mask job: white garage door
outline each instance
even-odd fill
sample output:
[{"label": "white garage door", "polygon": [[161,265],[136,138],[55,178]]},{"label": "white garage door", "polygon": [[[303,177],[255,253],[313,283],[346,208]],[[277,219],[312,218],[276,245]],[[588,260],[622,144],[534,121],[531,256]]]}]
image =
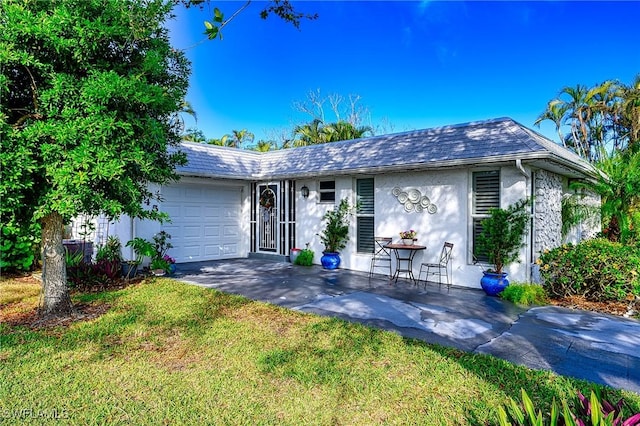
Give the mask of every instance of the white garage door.
[{"label": "white garage door", "polygon": [[162,226],[171,236],[171,243],[173,247],[168,253],[176,258],[176,263],[233,258],[239,257],[240,244],[241,196],[240,188],[227,188],[195,184],[177,184],[163,187],[162,194],[164,200],[161,206],[162,211],[167,212],[173,221]]}]

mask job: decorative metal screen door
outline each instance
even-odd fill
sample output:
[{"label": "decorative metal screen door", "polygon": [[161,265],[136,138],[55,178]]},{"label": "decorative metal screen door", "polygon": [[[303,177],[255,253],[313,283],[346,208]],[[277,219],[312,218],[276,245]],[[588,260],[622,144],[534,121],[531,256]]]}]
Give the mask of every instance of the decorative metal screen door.
[{"label": "decorative metal screen door", "polygon": [[260,184],[257,192],[258,200],[257,206],[258,240],[258,251],[278,252],[279,231],[278,212],[278,208],[279,184]]}]

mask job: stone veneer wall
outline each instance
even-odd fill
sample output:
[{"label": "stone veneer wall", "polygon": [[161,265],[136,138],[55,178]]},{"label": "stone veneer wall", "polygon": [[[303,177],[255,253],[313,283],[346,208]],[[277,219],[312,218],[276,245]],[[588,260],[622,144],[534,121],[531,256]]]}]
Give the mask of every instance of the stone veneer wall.
[{"label": "stone veneer wall", "polygon": [[554,248],[562,244],[562,220],[561,205],[563,194],[562,178],[558,175],[544,170],[537,170],[535,173],[535,186],[534,247],[534,258],[537,259],[542,251]]}]

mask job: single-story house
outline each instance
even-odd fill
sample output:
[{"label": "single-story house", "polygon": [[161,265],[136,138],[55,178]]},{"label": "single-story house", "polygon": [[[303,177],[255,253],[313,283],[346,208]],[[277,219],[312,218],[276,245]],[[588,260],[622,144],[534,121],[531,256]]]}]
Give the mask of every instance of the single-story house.
[{"label": "single-story house", "polygon": [[[180,149],[187,154],[188,164],[178,170],[182,177],[179,182],[158,188],[163,200],[157,207],[171,216],[172,222],[163,224],[126,218],[110,225],[110,233],[119,235],[123,244],[135,235],[150,239],[155,233],[165,229],[172,237],[170,254],[178,263],[259,256],[270,256],[286,259],[292,248],[311,248],[315,253],[315,263],[319,263],[323,247],[317,234],[322,231],[322,216],[345,196],[351,203],[359,202],[362,208],[352,217],[349,243],[342,253],[341,268],[369,272],[375,237],[392,237],[397,241],[400,231],[416,229],[418,242],[428,248],[415,256],[414,271],[416,277],[421,261],[436,261],[445,240],[454,244],[452,263],[453,284],[478,288],[484,265],[476,264],[472,254],[479,223],[490,207],[505,207],[524,197],[534,197],[531,226],[518,263],[507,267],[511,280],[526,281],[531,278],[532,268],[541,251],[561,245],[561,201],[571,180],[592,178],[597,170],[575,154],[509,118],[489,120],[263,153],[194,143],[183,143]],[[597,231],[584,226],[577,234]]]}]

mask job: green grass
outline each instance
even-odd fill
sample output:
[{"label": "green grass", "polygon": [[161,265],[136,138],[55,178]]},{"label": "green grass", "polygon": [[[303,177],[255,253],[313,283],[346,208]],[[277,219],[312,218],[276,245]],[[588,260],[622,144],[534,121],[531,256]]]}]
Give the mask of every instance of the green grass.
[{"label": "green grass", "polygon": [[[74,296],[76,302],[110,304],[109,311],[93,321],[77,322],[68,327],[36,330],[0,324],[0,415],[23,424],[43,424],[33,413],[62,416],[67,424],[317,424],[419,424],[440,425],[495,424],[497,407],[524,387],[539,408],[549,407],[552,398],[572,398],[577,390],[587,393],[594,384],[522,368],[490,356],[468,354],[340,320],[300,313],[168,279],[153,279],[123,290]],[[623,396],[637,412],[640,408],[640,396],[627,392],[613,392],[615,397]]]}]

